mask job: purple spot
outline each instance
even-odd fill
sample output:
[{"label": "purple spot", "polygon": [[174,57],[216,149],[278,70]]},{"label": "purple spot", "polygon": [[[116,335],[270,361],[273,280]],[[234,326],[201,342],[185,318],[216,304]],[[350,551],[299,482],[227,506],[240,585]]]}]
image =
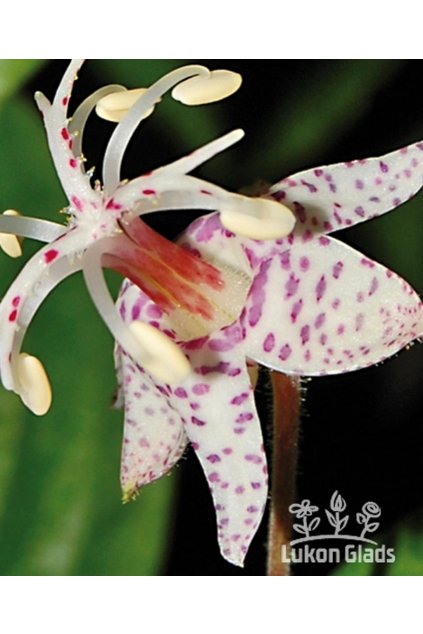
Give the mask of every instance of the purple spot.
[{"label": "purple spot", "polygon": [[292,352],[292,350],[289,344],[285,344],[281,349],[279,354],[279,358],[283,361],[284,361],[288,359]]},{"label": "purple spot", "polygon": [[275,337],[273,333],[269,333],[266,337],[263,344],[263,348],[265,352],[270,352],[273,350],[275,343]]},{"label": "purple spot", "polygon": [[299,222],[303,224],[306,222],[306,212],[304,206],[299,203],[295,201],[293,203],[294,209],[298,218]]},{"label": "purple spot", "polygon": [[206,384],[202,383],[198,384],[195,384],[192,388],[192,392],[197,395],[203,395],[209,392],[210,387]]},{"label": "purple spot", "polygon": [[197,418],[198,417],[192,416],[191,419],[191,421],[194,425],[199,426],[205,426],[206,424],[206,422]]},{"label": "purple spot", "polygon": [[239,414],[235,421],[237,423],[242,423],[247,422],[253,419],[254,417],[255,416],[251,413],[249,412],[245,412],[240,414]]},{"label": "purple spot", "polygon": [[233,452],[232,448],[227,447],[229,448],[225,448],[221,451],[226,455],[229,455],[233,453]]},{"label": "purple spot", "polygon": [[330,243],[330,239],[324,236],[320,236],[319,239],[319,244],[323,246],[328,246]]},{"label": "purple spot", "polygon": [[387,164],[382,161],[380,161],[379,164],[380,169],[382,173],[387,173],[389,170],[389,168]]},{"label": "purple spot", "polygon": [[358,215],[360,217],[364,217],[365,215],[365,211],[362,206],[357,206],[354,211],[356,215]]},{"label": "purple spot", "polygon": [[297,279],[293,273],[291,273],[288,281],[285,285],[285,288],[287,292],[286,294],[286,298],[292,297],[296,292],[297,292],[300,281],[298,277]]},{"label": "purple spot", "polygon": [[259,482],[251,482],[251,487],[256,490],[260,488],[261,488],[261,483]]},{"label": "purple spot", "polygon": [[309,341],[310,337],[310,329],[309,325],[306,325],[301,328],[300,334],[302,345],[304,345]]},{"label": "purple spot", "polygon": [[216,454],[212,454],[208,456],[207,455],[207,460],[212,463],[220,462],[220,457]]},{"label": "purple spot", "polygon": [[364,187],[364,182],[361,180],[357,179],[355,182],[355,185],[356,189],[362,190]]},{"label": "purple spot", "polygon": [[356,332],[360,330],[361,330],[362,327],[364,322],[364,314],[360,313],[356,315],[355,322],[355,328]]},{"label": "purple spot", "polygon": [[174,394],[179,398],[187,398],[188,395],[185,389],[180,387],[179,387],[175,389]]},{"label": "purple spot", "polygon": [[250,513],[254,513],[258,512],[259,509],[255,506],[252,505],[248,506],[246,510]]},{"label": "purple spot", "polygon": [[344,266],[343,262],[339,261],[333,266],[333,277],[337,280],[340,276],[342,272]]},{"label": "purple spot", "polygon": [[318,190],[316,186],[314,184],[306,182],[307,181],[301,180],[301,184],[302,184],[306,187],[307,187],[311,194],[312,193],[316,193]]},{"label": "purple spot", "polygon": [[316,318],[314,324],[314,325],[316,329],[320,328],[323,324],[326,318],[326,313],[320,313]]},{"label": "purple spot", "polygon": [[306,257],[301,257],[300,260],[300,266],[301,270],[305,272],[306,271],[309,269],[310,263],[308,258]]},{"label": "purple spot", "polygon": [[238,494],[243,494],[245,491],[245,487],[243,486],[237,486],[235,489],[235,493]]},{"label": "purple spot", "polygon": [[249,398],[249,393],[243,393],[235,397],[229,402],[234,405],[239,405]]},{"label": "purple spot", "polygon": [[316,294],[316,298],[318,302],[321,300],[324,295],[326,291],[327,286],[326,279],[324,275],[322,275],[315,289]]},{"label": "purple spot", "polygon": [[208,479],[211,482],[218,482],[220,479],[219,473],[217,472],[213,472],[209,474]]},{"label": "purple spot", "polygon": [[280,257],[280,261],[282,268],[286,270],[290,269],[291,265],[290,258],[290,253],[289,251],[285,251],[287,252],[282,253]]},{"label": "purple spot", "polygon": [[255,454],[249,454],[245,455],[245,460],[246,460],[253,463],[254,464],[261,464],[263,461],[262,457]]},{"label": "purple spot", "polygon": [[295,323],[298,316],[301,311],[303,305],[303,301],[301,298],[298,302],[294,303],[291,313],[290,318],[291,316],[291,323]]},{"label": "purple spot", "polygon": [[379,283],[376,277],[374,277],[371,282],[370,288],[369,291],[369,296],[371,296],[375,293],[379,286]]},{"label": "purple spot", "polygon": [[251,299],[252,304],[248,314],[250,327],[254,327],[261,318],[263,305],[265,301],[265,288],[267,280],[267,274],[271,264],[271,260],[262,262],[259,271],[254,279],[249,295],[249,299]]}]

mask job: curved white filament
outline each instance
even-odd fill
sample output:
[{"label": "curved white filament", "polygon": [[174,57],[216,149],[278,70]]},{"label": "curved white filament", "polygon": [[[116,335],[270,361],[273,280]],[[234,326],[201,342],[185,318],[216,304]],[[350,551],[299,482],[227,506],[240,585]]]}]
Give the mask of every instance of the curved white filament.
[{"label": "curved white filament", "polygon": [[205,67],[197,65],[193,65],[177,69],[167,74],[160,79],[147,90],[130,109],[125,117],[117,126],[107,146],[104,158],[103,169],[103,182],[105,190],[111,195],[119,185],[122,160],[127,146],[134,132],[147,111],[155,105],[156,101],[177,84],[185,79],[198,75],[207,75],[210,71]]}]

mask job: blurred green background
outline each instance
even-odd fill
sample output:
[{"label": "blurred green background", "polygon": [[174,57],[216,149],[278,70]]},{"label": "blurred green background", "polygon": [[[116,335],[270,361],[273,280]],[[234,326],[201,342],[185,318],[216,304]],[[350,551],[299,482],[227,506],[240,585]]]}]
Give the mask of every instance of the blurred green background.
[{"label": "blurred green background", "polygon": [[[244,572],[224,563],[217,553],[213,512],[204,480],[191,452],[171,475],[144,489],[135,503],[121,505],[118,476],[123,416],[110,408],[115,382],[112,359],[113,340],[93,308],[79,274],[63,283],[43,305],[28,332],[24,348],[42,359],[51,379],[55,399],[48,415],[40,419],[29,413],[16,396],[0,389],[0,575],[146,575],[263,574],[265,523],[254,544]],[[235,190],[261,179],[272,182],[306,167],[380,154],[423,138],[422,97],[416,86],[423,67],[420,61],[372,60],[310,61],[254,60],[92,60],[82,69],[70,110],[94,89],[106,83],[122,83],[130,87],[147,85],[169,70],[188,61],[208,64],[212,68],[226,67],[242,73],[245,81],[239,93],[223,103],[188,110],[166,97],[127,152],[123,175],[130,177],[169,161],[236,126],[246,129],[246,139],[201,169],[202,176]],[[324,504],[334,489],[342,490],[358,504],[372,498],[386,510],[385,537],[397,546],[397,563],[388,569],[341,567],[339,574],[423,574],[423,529],[418,514],[422,504],[421,482],[421,350],[416,346],[385,365],[346,377],[315,380],[309,384],[302,435],[298,494]],[[51,99],[67,63],[63,60],[4,60],[0,62],[0,209],[15,208],[26,214],[61,221],[57,211],[67,205],[49,157],[43,126],[31,95],[39,88]],[[401,273],[422,293],[422,194],[395,213],[338,236]],[[93,120],[87,129],[86,157],[98,171],[111,124]],[[1,255],[0,292],[4,291],[37,247],[26,240],[22,262]],[[329,574],[331,569],[298,566],[296,574]],[[184,218],[169,231],[167,220],[156,227],[172,238],[183,226]],[[111,278],[111,285],[116,289],[119,280]]]}]

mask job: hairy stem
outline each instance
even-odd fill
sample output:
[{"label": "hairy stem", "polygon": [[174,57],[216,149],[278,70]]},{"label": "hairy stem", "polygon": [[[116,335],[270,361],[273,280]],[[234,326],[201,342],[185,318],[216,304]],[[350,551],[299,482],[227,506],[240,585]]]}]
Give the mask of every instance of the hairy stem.
[{"label": "hairy stem", "polygon": [[281,562],[281,546],[285,544],[288,552],[292,528],[292,518],[288,507],[294,502],[296,469],[298,450],[299,417],[300,403],[300,381],[276,372],[272,372],[271,377],[273,396],[273,439],[271,509],[270,522],[268,538],[268,553],[267,576],[286,576],[290,573],[289,564]]}]

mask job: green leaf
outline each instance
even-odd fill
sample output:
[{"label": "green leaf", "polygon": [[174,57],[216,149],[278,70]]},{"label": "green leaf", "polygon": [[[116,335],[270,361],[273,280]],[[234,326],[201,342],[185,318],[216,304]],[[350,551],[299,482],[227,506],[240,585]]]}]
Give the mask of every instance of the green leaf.
[{"label": "green leaf", "polygon": [[30,59],[17,59],[15,60],[0,60],[0,105],[12,95],[17,92],[30,77],[40,70],[40,69],[45,62],[45,60]]}]

